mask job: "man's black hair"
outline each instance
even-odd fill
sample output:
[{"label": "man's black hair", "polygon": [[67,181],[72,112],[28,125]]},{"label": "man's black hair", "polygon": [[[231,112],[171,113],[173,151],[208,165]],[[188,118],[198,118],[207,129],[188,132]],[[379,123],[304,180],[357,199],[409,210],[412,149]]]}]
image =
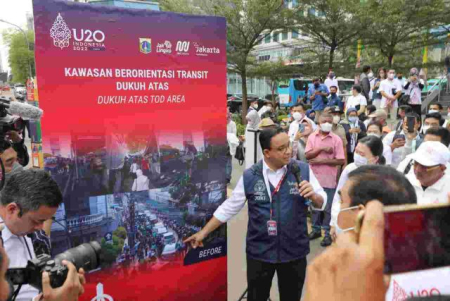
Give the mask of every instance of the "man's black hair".
[{"label": "man's black hair", "polygon": [[431,106],[432,105],[437,105],[439,109],[439,110],[443,110],[443,106],[439,103],[434,103],[430,104],[430,108]]},{"label": "man's black hair", "polygon": [[424,122],[427,119],[431,118],[436,119],[439,121],[439,125],[442,126],[444,124],[445,120],[443,119],[441,114],[437,112],[435,113],[429,113],[425,115],[425,117]]},{"label": "man's black hair", "polygon": [[362,92],[362,89],[360,85],[353,85],[352,89],[356,90],[359,94],[360,93]]},{"label": "man's black hair", "polygon": [[263,151],[266,149],[270,149],[271,147],[271,139],[275,136],[281,133],[284,133],[284,130],[281,128],[277,128],[273,129],[271,128],[269,129],[265,129],[260,132],[259,138],[261,147]]},{"label": "man's black hair", "polygon": [[331,89],[332,88],[336,88],[334,89],[338,90],[338,87],[333,85],[331,86],[330,87],[330,91]]},{"label": "man's black hair", "polygon": [[445,145],[447,148],[450,144],[450,131],[443,127],[438,127],[440,128],[431,128],[426,131],[425,136],[427,135],[431,135],[440,137],[441,139],[441,143]]},{"label": "man's black hair", "polygon": [[63,202],[63,197],[57,184],[48,173],[42,170],[37,170],[30,169],[12,174],[0,194],[0,203],[4,206],[14,202],[21,208],[21,215],[29,211],[37,211],[40,206],[46,206],[54,208],[59,206]]},{"label": "man's black hair", "polygon": [[391,205],[414,204],[418,203],[415,191],[409,180],[404,175],[393,168],[388,166],[372,165],[366,165],[358,168],[349,174],[349,179],[353,182],[351,187],[349,190],[349,196],[351,200],[351,206],[365,205],[372,200],[378,200],[386,206]]},{"label": "man's black hair", "polygon": [[399,109],[405,111],[405,114],[407,114],[411,112],[413,112],[412,107],[408,105],[403,105],[399,107]]},{"label": "man's black hair", "polygon": [[363,69],[362,69],[364,73],[366,73],[372,68],[368,65],[363,66]]},{"label": "man's black hair", "polygon": [[12,147],[12,145],[9,141],[3,140],[1,140],[0,143],[0,154],[1,154],[8,149]]},{"label": "man's black hair", "polygon": [[298,107],[302,107],[303,110],[306,111],[306,106],[303,102],[299,102],[292,107],[293,108]]},{"label": "man's black hair", "polygon": [[376,109],[377,109],[375,105],[368,105],[366,108],[369,114],[370,114],[376,111]]}]

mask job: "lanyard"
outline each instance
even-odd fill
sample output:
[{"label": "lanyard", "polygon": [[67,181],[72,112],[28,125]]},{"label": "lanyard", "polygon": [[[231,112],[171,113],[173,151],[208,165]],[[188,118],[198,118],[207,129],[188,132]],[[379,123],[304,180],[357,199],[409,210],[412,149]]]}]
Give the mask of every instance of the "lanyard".
[{"label": "lanyard", "polygon": [[280,189],[282,183],[287,173],[287,170],[283,175],[277,186],[273,192],[271,193],[271,197],[270,201],[271,205],[270,212],[270,220],[272,220],[273,214],[273,201],[272,201],[274,196]]}]

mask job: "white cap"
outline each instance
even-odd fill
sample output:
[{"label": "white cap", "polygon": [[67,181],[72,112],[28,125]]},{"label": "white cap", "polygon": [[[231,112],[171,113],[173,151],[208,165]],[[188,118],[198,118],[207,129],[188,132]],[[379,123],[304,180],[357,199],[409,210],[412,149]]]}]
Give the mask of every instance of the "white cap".
[{"label": "white cap", "polygon": [[450,160],[450,151],[445,145],[440,142],[434,141],[429,141],[427,142],[423,142],[414,154],[413,153],[412,159],[424,166],[446,165]]}]

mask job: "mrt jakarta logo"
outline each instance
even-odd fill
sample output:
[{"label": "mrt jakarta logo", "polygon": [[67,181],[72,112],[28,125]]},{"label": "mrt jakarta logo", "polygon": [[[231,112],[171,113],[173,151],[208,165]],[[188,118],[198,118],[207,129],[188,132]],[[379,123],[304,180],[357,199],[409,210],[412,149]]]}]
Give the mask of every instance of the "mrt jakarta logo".
[{"label": "mrt jakarta logo", "polygon": [[59,12],[58,15],[50,31],[50,36],[52,37],[54,46],[60,48],[61,50],[70,46],[70,41],[73,36],[73,50],[78,51],[103,51],[106,49],[104,43],[105,39],[105,35],[103,31],[99,30],[81,29],[73,28],[71,31],[63,18]]},{"label": "mrt jakarta logo", "polygon": [[147,38],[142,38],[138,39],[140,40],[139,44],[140,48],[140,52],[146,54],[152,53],[150,52],[152,51],[151,48],[152,44],[151,43],[151,39]]}]

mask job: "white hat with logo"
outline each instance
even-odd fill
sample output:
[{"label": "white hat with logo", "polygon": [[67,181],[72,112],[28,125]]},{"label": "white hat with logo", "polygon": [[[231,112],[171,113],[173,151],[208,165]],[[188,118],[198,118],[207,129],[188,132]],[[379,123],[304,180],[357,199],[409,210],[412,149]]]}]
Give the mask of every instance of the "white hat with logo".
[{"label": "white hat with logo", "polygon": [[426,142],[423,142],[411,158],[421,165],[428,167],[432,166],[441,165],[446,165],[450,160],[450,151],[445,145],[440,142],[434,141],[430,141]]}]

